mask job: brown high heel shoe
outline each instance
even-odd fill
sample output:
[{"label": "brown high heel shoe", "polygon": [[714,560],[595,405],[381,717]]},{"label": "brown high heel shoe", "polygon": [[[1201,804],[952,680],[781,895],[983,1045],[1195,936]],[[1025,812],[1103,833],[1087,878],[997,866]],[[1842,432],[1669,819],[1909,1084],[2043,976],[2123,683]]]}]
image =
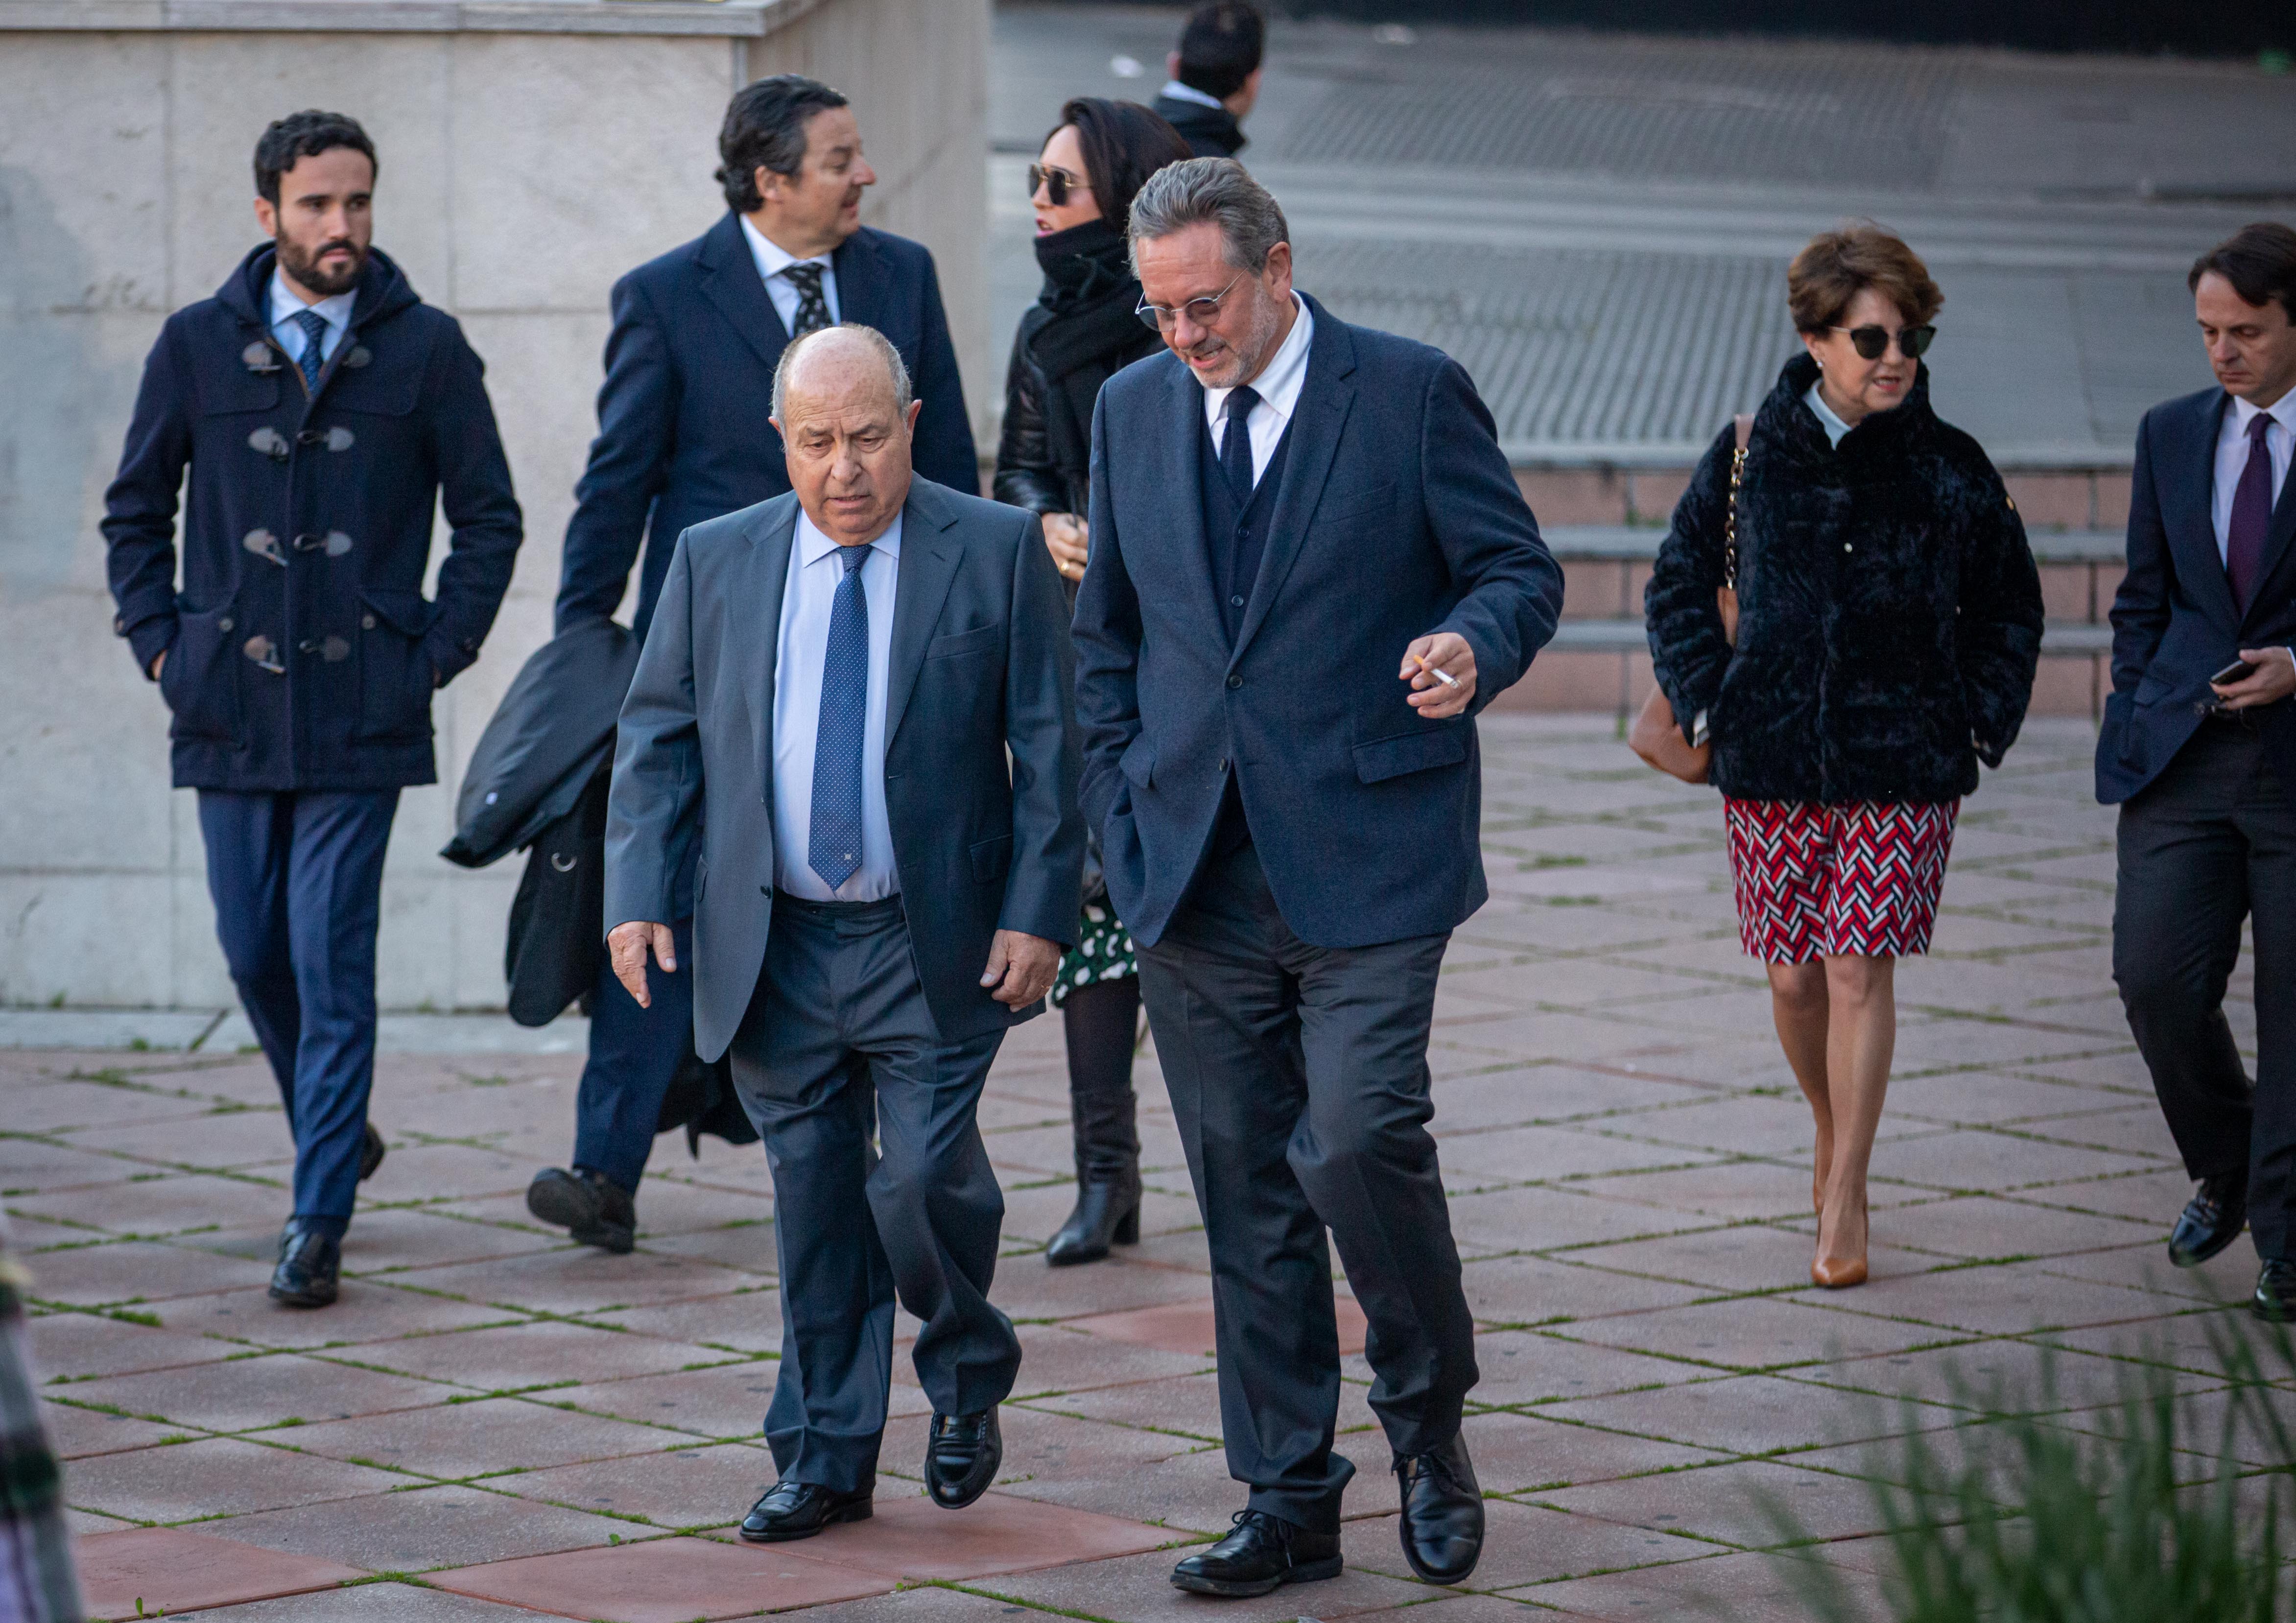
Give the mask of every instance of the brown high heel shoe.
[{"label": "brown high heel shoe", "polygon": [[1868,1277],[1867,1257],[1862,1252],[1855,1256],[1840,1258],[1819,1256],[1811,1264],[1810,1275],[1814,1283],[1828,1290],[1848,1289],[1866,1283]]}]

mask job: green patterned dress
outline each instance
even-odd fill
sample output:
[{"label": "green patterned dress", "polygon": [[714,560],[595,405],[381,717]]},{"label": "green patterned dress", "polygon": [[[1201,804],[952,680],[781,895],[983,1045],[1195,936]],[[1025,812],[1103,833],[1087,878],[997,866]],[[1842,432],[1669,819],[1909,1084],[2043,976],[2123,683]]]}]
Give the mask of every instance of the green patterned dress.
[{"label": "green patterned dress", "polygon": [[1073,988],[1137,974],[1135,947],[1128,932],[1106,903],[1086,903],[1081,914],[1078,945],[1065,955],[1050,996],[1054,1006],[1060,1006]]}]

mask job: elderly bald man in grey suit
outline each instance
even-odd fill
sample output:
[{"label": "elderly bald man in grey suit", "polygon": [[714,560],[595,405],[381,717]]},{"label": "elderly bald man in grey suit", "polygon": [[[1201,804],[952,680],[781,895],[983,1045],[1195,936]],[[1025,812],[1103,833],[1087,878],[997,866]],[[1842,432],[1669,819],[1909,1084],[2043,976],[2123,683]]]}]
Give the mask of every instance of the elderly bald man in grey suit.
[{"label": "elderly bald man in grey suit", "polygon": [[785,348],[773,388],[792,492],[686,529],[679,538],[619,726],[605,850],[609,947],[620,980],[644,1004],[647,954],[673,969],[670,888],[688,845],[701,840],[693,943],[696,1045],[705,1060],[730,1051],[735,1084],[772,1162],[784,1334],[778,1383],[763,1426],[781,1477],[741,1525],[744,1539],[778,1543],[867,1517],[888,1404],[895,1297],[922,1322],[914,1361],[934,1412],[923,1475],[937,1504],[959,1509],[984,1492],[1002,1459],[996,1406],[1011,1389],[1021,1353],[1010,1321],[988,1301],[1004,1206],[974,1120],[983,1080],[1007,1029],[1037,1012],[1079,915],[1083,847],[1065,600],[1035,515],[912,479],[911,439],[918,408],[897,350],[873,330],[847,324],[805,336]]}]

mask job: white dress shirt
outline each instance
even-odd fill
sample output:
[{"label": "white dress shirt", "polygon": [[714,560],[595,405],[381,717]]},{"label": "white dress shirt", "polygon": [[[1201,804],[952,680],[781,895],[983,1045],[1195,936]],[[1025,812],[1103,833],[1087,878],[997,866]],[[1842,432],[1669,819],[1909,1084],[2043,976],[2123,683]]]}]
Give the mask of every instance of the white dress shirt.
[{"label": "white dress shirt", "polygon": [[758,232],[745,215],[741,217],[741,225],[759,275],[786,332],[793,333],[800,300],[799,289],[782,272],[793,264],[813,264],[823,268],[821,286],[830,321],[834,324],[841,320],[836,277],[829,254],[801,259],[789,253]]},{"label": "white dress shirt", "polygon": [[834,892],[809,865],[810,815],[824,663],[835,594],[846,573],[839,545],[800,512],[793,537],[777,637],[773,773],[775,888],[788,894],[815,900],[871,901],[894,895],[900,889],[887,815],[883,768],[890,653],[902,529],[898,514],[858,569],[868,614],[868,682],[863,753],[863,847],[861,866]]},{"label": "white dress shirt", "polygon": [[[1246,420],[1251,444],[1254,486],[1263,474],[1295,410],[1305,381],[1313,324],[1312,315],[1295,292],[1293,298],[1296,314],[1291,332],[1257,376],[1246,381],[1260,398]],[[1232,389],[1204,389],[1206,412],[1215,449],[1223,449],[1226,427],[1222,413]]]},{"label": "white dress shirt", "polygon": [[1159,94],[1162,96],[1225,111],[1225,105],[1219,98],[1175,79],[1167,80]]},{"label": "white dress shirt", "polygon": [[300,365],[307,342],[303,326],[292,318],[306,309],[319,315],[326,324],[321,341],[321,364],[330,360],[347,332],[356,297],[356,289],[308,305],[287,286],[283,275],[275,268],[269,286],[268,307],[273,336],[291,359]]},{"label": "white dress shirt", "polygon": [[2223,417],[2215,454],[2212,500],[2213,528],[2220,560],[2228,559],[2229,529],[2235,494],[2249,455],[2248,436],[2251,423],[2259,415],[2269,415],[2273,424],[2264,431],[2270,466],[2269,500],[2276,509],[2296,447],[2296,389],[2292,389],[2269,408],[2259,408],[2247,400],[2234,396]]},{"label": "white dress shirt", "polygon": [[1831,444],[1836,448],[1853,425],[1841,419],[1824,400],[1820,385],[1814,383],[1802,398],[1815,415],[1828,437]]}]

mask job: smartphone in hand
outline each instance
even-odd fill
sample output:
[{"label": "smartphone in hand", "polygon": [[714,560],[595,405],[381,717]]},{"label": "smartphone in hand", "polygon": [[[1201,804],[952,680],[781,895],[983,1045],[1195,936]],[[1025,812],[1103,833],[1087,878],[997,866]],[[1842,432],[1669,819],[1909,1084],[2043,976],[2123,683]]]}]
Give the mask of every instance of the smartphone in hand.
[{"label": "smartphone in hand", "polygon": [[2247,660],[2236,660],[2209,678],[2211,687],[2226,685],[2243,680],[2254,674],[2256,668]]}]

